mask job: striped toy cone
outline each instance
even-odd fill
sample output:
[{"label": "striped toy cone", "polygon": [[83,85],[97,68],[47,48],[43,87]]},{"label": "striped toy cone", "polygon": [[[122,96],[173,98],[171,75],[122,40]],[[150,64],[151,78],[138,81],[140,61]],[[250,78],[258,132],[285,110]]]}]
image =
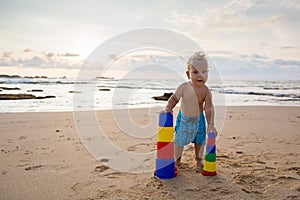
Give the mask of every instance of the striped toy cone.
[{"label": "striped toy cone", "polygon": [[173,178],[177,175],[178,171],[175,165],[174,150],[174,140],[173,119],[173,115],[170,113],[161,113],[159,116],[159,124],[157,140],[157,152],[156,165],[156,169],[154,173],[155,176],[161,179],[168,179]]},{"label": "striped toy cone", "polygon": [[205,158],[204,163],[204,167],[202,173],[202,175],[207,176],[214,176],[217,174],[216,171],[216,141],[214,132],[209,132],[206,147]]}]

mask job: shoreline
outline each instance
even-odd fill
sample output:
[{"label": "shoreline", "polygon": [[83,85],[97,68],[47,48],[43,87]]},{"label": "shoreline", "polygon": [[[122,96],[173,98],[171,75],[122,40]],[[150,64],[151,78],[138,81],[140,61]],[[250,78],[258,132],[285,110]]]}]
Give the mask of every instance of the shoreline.
[{"label": "shoreline", "polygon": [[[200,197],[204,199],[297,199],[300,194],[300,154],[297,150],[300,146],[300,107],[272,106],[234,106],[226,108],[226,117],[223,129],[217,144],[217,177],[205,177],[195,171],[195,164],[192,144],[185,148],[182,160],[183,164],[176,178],[168,180],[161,180],[154,178],[153,173],[128,173],[111,168],[106,161],[101,162],[96,160],[83,145],[83,141],[77,133],[73,116],[73,112],[0,113],[0,199],[121,199],[195,199]],[[156,110],[142,109],[132,109],[117,115],[123,119],[124,113],[130,113],[131,119],[138,127],[147,128],[149,123],[153,123],[153,134],[148,138],[135,138],[125,133],[133,133],[132,128],[127,124],[118,124],[113,116],[112,110],[100,111],[95,112],[97,121],[111,142],[125,151],[135,153],[155,153],[157,124],[153,117],[157,115]],[[82,121],[89,122],[84,114]]]},{"label": "shoreline", "polygon": [[[31,111],[23,112],[25,111],[4,112],[0,112],[0,116],[2,114],[15,114],[34,113],[65,113],[84,112],[92,112],[90,111],[99,112],[103,111],[122,110],[141,110],[155,108],[154,106],[150,107],[132,108],[125,109],[123,108],[116,109],[106,108],[96,110],[92,110],[66,111],[65,110],[59,111]],[[225,106],[225,110],[227,110],[227,108],[236,107],[253,107],[251,108],[260,107],[282,107],[289,108],[287,107],[296,108],[300,108],[300,106],[298,105],[228,105],[230,106]],[[178,106],[177,106],[173,109],[176,110],[178,109]],[[217,107],[219,106],[214,106]],[[222,107],[224,107],[223,105]]]}]

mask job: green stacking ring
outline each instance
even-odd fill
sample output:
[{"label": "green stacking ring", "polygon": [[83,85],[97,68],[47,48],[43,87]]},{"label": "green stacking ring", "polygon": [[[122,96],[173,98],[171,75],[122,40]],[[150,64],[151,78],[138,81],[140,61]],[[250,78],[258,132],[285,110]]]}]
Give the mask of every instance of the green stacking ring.
[{"label": "green stacking ring", "polygon": [[210,153],[209,153],[205,155],[205,160],[209,162],[216,162],[216,154]]}]

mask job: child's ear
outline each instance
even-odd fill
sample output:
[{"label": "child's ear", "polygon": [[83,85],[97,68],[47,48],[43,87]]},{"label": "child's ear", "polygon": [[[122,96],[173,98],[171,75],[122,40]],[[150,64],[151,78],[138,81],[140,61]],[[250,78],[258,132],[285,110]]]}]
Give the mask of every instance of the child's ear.
[{"label": "child's ear", "polygon": [[189,71],[186,71],[186,76],[187,74],[188,79],[190,79],[190,75]]}]

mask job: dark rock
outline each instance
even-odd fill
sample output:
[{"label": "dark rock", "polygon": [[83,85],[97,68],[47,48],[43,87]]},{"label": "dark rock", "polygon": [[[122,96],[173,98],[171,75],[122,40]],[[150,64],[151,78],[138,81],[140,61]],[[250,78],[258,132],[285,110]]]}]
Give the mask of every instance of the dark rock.
[{"label": "dark rock", "polygon": [[0,78],[22,78],[20,76],[16,75],[6,75],[2,74],[1,76],[0,74]]},{"label": "dark rock", "polygon": [[26,76],[23,78],[32,79],[39,78],[48,79],[48,77],[46,76]]},{"label": "dark rock", "polygon": [[112,77],[107,77],[103,76],[99,76],[95,78],[98,79],[115,79]]},{"label": "dark rock", "polygon": [[0,89],[5,90],[19,90],[21,89],[16,87],[14,88],[4,87],[0,87]]},{"label": "dark rock", "polygon": [[168,101],[168,100],[172,95],[174,93],[164,93],[164,95],[162,96],[156,96],[152,97],[153,99],[158,100],[164,101]]},{"label": "dark rock", "polygon": [[69,91],[69,93],[82,93],[79,91]]},{"label": "dark rock", "polygon": [[43,92],[43,90],[39,89],[35,89],[31,90],[27,90],[27,92]]},{"label": "dark rock", "polygon": [[57,96],[49,95],[47,96],[40,96],[35,98],[38,99],[42,99],[51,98],[55,98]]},{"label": "dark rock", "polygon": [[[17,75],[8,75],[2,74],[1,73],[0,78],[23,78],[21,76]],[[48,77],[46,76],[24,76],[24,78],[28,78],[32,79],[35,78],[39,78],[48,79]]]},{"label": "dark rock", "polygon": [[15,100],[30,99],[40,99],[51,98],[55,98],[55,96],[40,96],[38,97],[34,95],[30,94],[0,94],[0,100]]},{"label": "dark rock", "polygon": [[106,88],[101,88],[103,89],[99,89],[99,91],[110,91],[110,89]]}]

